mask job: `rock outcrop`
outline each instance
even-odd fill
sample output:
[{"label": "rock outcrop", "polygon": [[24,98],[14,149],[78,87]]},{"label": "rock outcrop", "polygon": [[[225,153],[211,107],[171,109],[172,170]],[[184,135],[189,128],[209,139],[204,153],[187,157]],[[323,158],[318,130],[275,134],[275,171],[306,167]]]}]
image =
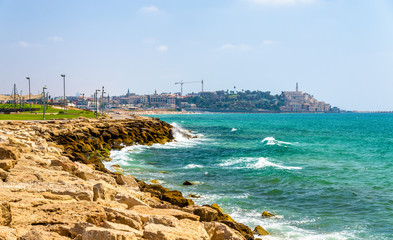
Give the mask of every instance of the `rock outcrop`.
[{"label": "rock outcrop", "polygon": [[160,239],[164,240],[181,239],[212,239],[216,240],[225,239],[243,240],[254,238],[246,226],[236,222],[217,205],[203,206],[194,205],[192,200],[184,198],[181,192],[168,189],[158,184],[149,184],[117,171],[113,173],[104,168],[102,162],[108,159],[110,150],[133,144],[143,144],[164,143],[172,140],[171,126],[156,119],[138,119],[113,121],[107,120],[89,120],[85,119],[39,122],[0,122],[0,239],[66,239],[97,240],[112,239],[116,240],[139,239]]}]

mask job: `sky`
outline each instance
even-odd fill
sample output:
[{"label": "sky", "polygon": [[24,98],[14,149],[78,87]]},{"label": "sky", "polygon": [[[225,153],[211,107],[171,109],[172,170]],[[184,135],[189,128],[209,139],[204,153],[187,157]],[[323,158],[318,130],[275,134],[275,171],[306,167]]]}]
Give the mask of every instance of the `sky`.
[{"label": "sky", "polygon": [[0,94],[11,94],[14,82],[24,94],[28,92],[27,76],[31,78],[32,93],[37,95],[45,84],[51,96],[63,95],[63,80],[60,75],[66,74],[66,95],[73,96],[82,92],[87,96],[104,86],[109,95],[121,95],[129,91],[139,94],[148,94],[166,92],[179,92],[181,87],[174,82],[184,81],[197,82],[184,84],[184,92],[201,92],[201,79],[205,82],[205,91],[242,89],[269,91],[275,94],[294,89],[297,81],[300,90],[314,95],[317,99],[347,110],[364,110],[381,111],[393,110],[393,1],[389,0],[203,0],[194,1],[174,0],[117,0],[113,1],[89,0],[0,0]]}]

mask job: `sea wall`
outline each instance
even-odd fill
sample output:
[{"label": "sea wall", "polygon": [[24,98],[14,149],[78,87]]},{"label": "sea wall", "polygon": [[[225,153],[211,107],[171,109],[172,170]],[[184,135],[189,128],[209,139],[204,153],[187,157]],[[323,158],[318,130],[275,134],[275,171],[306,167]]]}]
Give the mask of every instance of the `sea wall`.
[{"label": "sea wall", "polygon": [[217,204],[201,206],[195,205],[191,199],[184,198],[181,192],[169,189],[157,184],[148,184],[129,175],[125,175],[120,172],[112,173],[104,168],[102,161],[109,160],[109,151],[133,144],[143,144],[164,143],[173,140],[170,125],[157,119],[139,118],[113,121],[104,119],[94,120],[83,119],[59,121],[25,122],[0,122],[0,239],[76,239],[89,240],[112,239],[116,240],[139,239],[240,239],[254,239],[251,229],[244,225],[236,222],[228,215],[223,212]]}]

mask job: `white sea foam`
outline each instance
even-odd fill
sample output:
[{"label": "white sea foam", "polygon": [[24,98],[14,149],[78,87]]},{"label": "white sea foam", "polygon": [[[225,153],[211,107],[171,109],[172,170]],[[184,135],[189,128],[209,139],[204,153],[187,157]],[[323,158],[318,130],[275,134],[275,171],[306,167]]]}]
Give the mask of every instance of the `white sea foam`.
[{"label": "white sea foam", "polygon": [[172,127],[173,125],[172,132],[174,139],[174,141],[166,143],[167,144],[153,144],[150,148],[166,149],[181,148],[185,148],[192,147],[202,142],[207,140],[204,136],[203,134],[198,133],[194,133],[183,128],[178,124],[174,122],[175,123],[171,123]]},{"label": "white sea foam", "polygon": [[239,129],[233,128],[232,128],[231,132],[237,131]]},{"label": "white sea foam", "polygon": [[314,219],[306,219],[299,221],[293,221],[287,220],[283,217],[279,218],[267,218],[265,219],[260,217],[260,212],[256,210],[252,211],[245,211],[239,208],[230,208],[228,212],[230,216],[234,218],[236,221],[241,222],[253,228],[258,225],[262,226],[272,234],[270,235],[264,236],[264,239],[271,240],[283,240],[287,239],[304,240],[302,239],[311,240],[339,240],[354,239],[355,232],[351,231],[344,231],[329,233],[319,232],[311,230],[304,229],[298,225],[303,224],[311,223],[317,221]]},{"label": "white sea foam", "polygon": [[273,137],[268,137],[264,138],[261,142],[266,144],[267,145],[276,145],[280,146],[285,145],[292,145],[292,143],[291,143],[277,140]]},{"label": "white sea foam", "polygon": [[292,170],[297,169],[302,169],[301,167],[297,167],[285,166],[271,162],[267,158],[261,157],[257,158],[246,157],[242,158],[234,158],[228,159],[219,164],[218,165],[222,167],[231,167],[235,169],[249,168],[252,169],[259,169],[268,167],[272,167],[280,169]]},{"label": "white sea foam", "polygon": [[[113,172],[114,170],[111,166],[115,164],[119,164],[121,166],[125,166],[129,165],[129,161],[133,161],[132,155],[140,153],[150,148],[161,149],[189,148],[208,140],[203,134],[194,133],[187,130],[182,127],[176,123],[172,123],[173,128],[172,129],[172,133],[174,137],[174,141],[165,144],[161,144],[157,143],[150,146],[137,144],[130,146],[125,147],[120,150],[112,150],[110,156],[113,160],[109,162],[104,162],[105,167]],[[192,166],[192,165],[188,168],[199,167],[202,165],[198,165]]]},{"label": "white sea foam", "polygon": [[182,168],[186,169],[201,168],[205,167],[202,165],[193,164],[189,164],[184,167]]}]

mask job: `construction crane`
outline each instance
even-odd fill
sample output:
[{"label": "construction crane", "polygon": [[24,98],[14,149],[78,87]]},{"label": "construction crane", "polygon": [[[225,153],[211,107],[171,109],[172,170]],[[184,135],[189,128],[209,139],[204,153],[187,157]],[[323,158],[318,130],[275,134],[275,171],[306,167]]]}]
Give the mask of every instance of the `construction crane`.
[{"label": "construction crane", "polygon": [[199,81],[193,81],[187,82],[179,81],[181,82],[176,82],[175,85],[176,85],[180,84],[181,86],[181,92],[180,96],[183,96],[183,84],[188,83],[199,83]]}]

